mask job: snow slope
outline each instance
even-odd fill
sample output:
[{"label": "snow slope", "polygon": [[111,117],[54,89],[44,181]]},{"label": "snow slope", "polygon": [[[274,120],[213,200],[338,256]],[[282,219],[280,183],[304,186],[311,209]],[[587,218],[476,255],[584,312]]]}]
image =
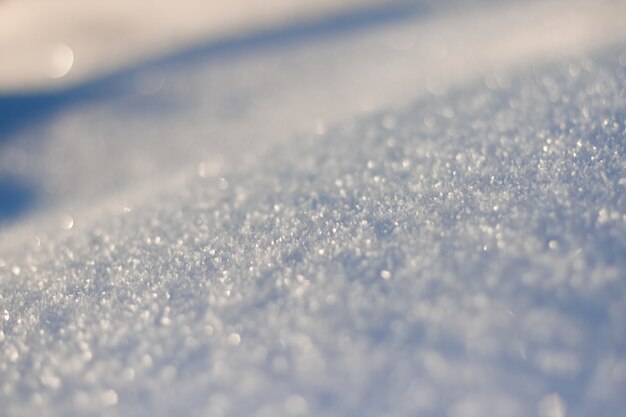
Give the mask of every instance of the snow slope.
[{"label": "snow slope", "polygon": [[16,215],[0,207],[0,222],[55,208],[73,216],[80,223],[85,212],[104,207],[102,199],[118,198],[117,208],[131,204],[127,197],[158,192],[165,183],[175,182],[202,167],[204,174],[219,176],[222,168],[232,165],[242,165],[255,160],[277,143],[292,141],[302,136],[377,110],[398,108],[418,99],[443,94],[448,90],[482,78],[492,85],[502,83],[508,70],[591,50],[626,38],[626,29],[620,17],[626,13],[626,2],[569,2],[566,9],[558,2],[540,2],[522,6],[514,5],[432,11],[395,9],[379,15],[356,13],[350,18],[279,29],[236,40],[212,41],[204,46],[137,66],[57,92],[26,93],[0,96],[0,195],[7,180],[19,187],[6,193],[22,202]]},{"label": "snow slope", "polygon": [[[626,353],[626,51],[622,40],[607,32],[592,50],[579,49],[544,60],[532,54],[500,71],[473,69],[447,83],[445,94],[433,83],[407,84],[380,93],[389,108],[358,113],[348,105],[337,105],[307,128],[300,110],[274,115],[273,122],[287,127],[253,131],[273,109],[253,115],[245,112],[247,98],[255,111],[273,103],[295,103],[299,90],[266,94],[245,67],[240,78],[191,63],[181,71],[195,76],[160,100],[144,119],[129,95],[61,109],[50,121],[82,133],[91,126],[86,146],[65,139],[77,157],[58,177],[62,189],[57,205],[5,227],[0,263],[0,404],[5,415],[51,415],[356,416],[616,416],[625,409]],[[308,71],[298,65],[324,56],[340,68],[343,61],[330,47],[314,48],[309,61],[289,51],[276,52],[277,61],[262,59],[251,69],[271,72],[271,61],[295,79]],[[33,131],[20,130],[8,145],[52,165],[65,159],[42,151]],[[115,161],[129,141],[127,166],[139,173],[104,173],[91,141],[104,144],[103,161]],[[198,109],[192,87],[209,84],[220,92],[219,76],[240,81],[223,84],[221,99]],[[348,39],[338,51],[364,46],[362,62],[386,55],[363,45],[398,28],[392,25],[357,41]],[[210,159],[210,146],[198,144],[217,135],[207,122],[220,119],[219,135],[245,138],[229,149],[227,139],[211,142],[222,156]],[[44,123],[38,127],[49,144],[63,143],[66,130],[55,131]],[[145,176],[163,165],[164,172],[152,184]],[[145,160],[157,168],[142,168],[141,151],[156,154]],[[81,171],[86,185],[69,190]],[[265,87],[297,85],[288,78]],[[127,108],[133,109],[119,125],[114,124]],[[176,97],[191,98],[187,106]]]}]

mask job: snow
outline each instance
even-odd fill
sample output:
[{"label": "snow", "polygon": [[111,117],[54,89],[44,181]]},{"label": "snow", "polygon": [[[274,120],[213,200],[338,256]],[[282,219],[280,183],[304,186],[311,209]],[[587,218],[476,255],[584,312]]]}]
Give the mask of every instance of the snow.
[{"label": "snow", "polygon": [[[314,20],[325,20],[348,14],[370,13],[385,7],[411,9],[411,5],[397,0],[367,0],[334,2],[327,0],[293,2],[286,0],[270,0],[257,4],[241,0],[232,0],[228,2],[188,0],[175,5],[165,2],[138,0],[129,3],[122,0],[114,0],[104,3],[94,0],[56,0],[44,3],[28,0],[5,0],[0,5],[0,12],[3,16],[3,24],[0,28],[0,52],[3,57],[3,64],[0,68],[0,91],[13,91],[54,90],[115,70],[122,69],[130,64],[197,44],[244,36],[286,25],[302,25]],[[74,63],[71,58],[74,54],[79,58]]]},{"label": "snow", "polygon": [[[17,130],[2,150],[25,157],[20,176],[43,181],[51,197],[4,228],[0,256],[0,404],[5,415],[47,415],[358,416],[616,416],[626,408],[626,146],[626,52],[620,40],[606,38],[592,49],[558,54],[546,62],[543,54],[523,55],[523,64],[495,53],[504,68],[482,73],[478,66],[462,71],[448,70],[445,93],[423,81],[428,68],[442,68],[420,53],[401,57],[419,69],[421,84],[406,84],[375,94],[387,107],[359,112],[340,93],[358,90],[358,83],[341,87],[353,70],[340,71],[343,62],[367,63],[361,85],[379,68],[397,68],[399,60],[377,68],[372,61],[396,55],[368,41],[418,28],[406,21],[333,42],[310,43],[307,51],[265,49],[210,66],[198,61],[147,75],[165,80],[158,101],[127,93],[64,107],[37,126]],[[314,96],[299,78],[318,86],[323,68],[335,68],[332,92],[315,106],[300,103]],[[488,40],[491,26],[467,39],[477,49]],[[389,79],[408,80],[410,70],[389,71]],[[301,112],[330,106],[322,117]],[[446,23],[445,38],[457,32]],[[445,42],[454,60],[454,41]],[[481,26],[482,20],[473,17],[468,25]],[[361,48],[344,58],[337,53]]]},{"label": "snow", "polygon": [[0,174],[13,185],[2,187],[18,204],[1,218],[60,207],[77,215],[103,207],[105,198],[121,199],[116,205],[130,205],[133,197],[155,192],[202,167],[204,173],[217,176],[225,166],[249,164],[277,143],[292,141],[312,131],[319,131],[372,111],[399,108],[412,102],[483,78],[492,85],[506,82],[506,72],[520,67],[594,49],[626,37],[620,8],[575,3],[566,9],[549,2],[523,7],[483,8],[474,11],[411,15],[393,14],[364,18],[359,14],[352,20],[285,28],[236,41],[210,42],[205,47],[136,67],[56,93],[5,96],[0,99],[0,133],[3,137]]}]

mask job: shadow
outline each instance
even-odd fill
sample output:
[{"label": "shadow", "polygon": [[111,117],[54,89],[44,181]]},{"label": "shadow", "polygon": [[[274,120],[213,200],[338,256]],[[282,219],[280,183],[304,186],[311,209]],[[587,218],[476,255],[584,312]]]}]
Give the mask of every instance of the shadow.
[{"label": "shadow", "polygon": [[31,185],[19,180],[18,178],[6,176],[0,176],[0,226],[25,213],[35,205],[37,194],[35,188]]},{"label": "shadow", "polygon": [[4,95],[0,94],[0,143],[11,140],[15,132],[27,125],[40,122],[69,106],[78,105],[87,101],[127,94],[135,94],[133,80],[137,71],[145,67],[156,68],[166,71],[188,65],[235,55],[239,55],[265,48],[279,48],[309,40],[362,30],[367,28],[425,15],[431,10],[428,6],[407,1],[394,4],[347,12],[328,18],[302,23],[292,23],[291,25],[211,42],[202,45],[190,47],[161,57],[140,62],[96,79],[87,80],[76,85],[57,91],[26,93],[19,93]]},{"label": "shadow", "polygon": [[0,95],[0,145],[4,142],[14,139],[14,134],[25,126],[39,123],[69,105],[82,103],[88,100],[95,100],[103,97],[104,91],[98,91],[95,85],[86,85],[55,92],[44,92],[25,94]]}]

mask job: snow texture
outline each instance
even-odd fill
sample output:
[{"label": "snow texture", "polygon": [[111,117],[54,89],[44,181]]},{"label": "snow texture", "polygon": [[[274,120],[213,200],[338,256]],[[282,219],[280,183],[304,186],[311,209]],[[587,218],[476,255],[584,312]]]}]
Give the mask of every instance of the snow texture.
[{"label": "snow texture", "polygon": [[[294,52],[295,44],[277,52],[261,48],[261,58],[234,58],[237,67],[188,62],[181,68],[144,68],[127,79],[144,94],[99,95],[107,83],[73,91],[80,99],[32,127],[5,127],[0,173],[12,172],[6,161],[28,159],[18,171],[28,180],[45,177],[44,188],[58,199],[0,231],[0,416],[341,416],[552,417],[619,416],[626,408],[626,155],[626,52],[622,43],[477,76],[474,68],[441,91],[431,85],[402,85],[377,93],[400,107],[356,114],[338,93],[358,90],[340,85],[357,65],[380,59],[408,72],[426,67],[423,51],[402,60],[380,46],[399,28],[366,32],[358,43],[350,39]],[[0,177],[0,190],[22,202],[0,205],[0,221],[10,217],[31,199],[23,186]],[[303,95],[329,104],[328,115],[316,125],[304,115]],[[326,73],[335,98],[313,96],[303,84],[316,82]],[[465,37],[475,48],[489,35],[477,28]],[[163,83],[163,95],[150,101],[154,87]],[[362,86],[374,79],[363,64]],[[293,110],[276,115],[272,102]],[[390,86],[397,72],[390,71],[383,86]],[[252,132],[267,119],[272,126]],[[220,157],[211,156],[211,145],[219,149]],[[314,127],[298,130],[308,119]]]},{"label": "snow texture", "polygon": [[399,111],[370,115],[279,147],[244,170],[231,166],[223,177],[195,176],[129,210],[92,221],[87,227],[43,236],[6,251],[0,261],[0,401],[4,415],[184,415],[469,416],[616,416],[626,408],[623,393],[626,387],[626,108],[624,55],[615,47],[594,55],[527,70],[488,86],[478,83],[437,99],[422,100]]}]

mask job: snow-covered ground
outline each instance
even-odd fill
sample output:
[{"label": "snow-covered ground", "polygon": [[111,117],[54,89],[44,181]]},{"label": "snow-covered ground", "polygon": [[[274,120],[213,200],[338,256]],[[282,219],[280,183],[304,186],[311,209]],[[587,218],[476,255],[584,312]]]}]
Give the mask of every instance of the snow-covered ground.
[{"label": "snow-covered ground", "polygon": [[365,12],[294,26],[279,26],[240,38],[223,38],[145,63],[137,63],[104,77],[86,75],[58,91],[12,92],[0,97],[0,281],[0,415],[382,416],[618,416],[626,407],[626,61],[624,1],[460,4],[452,1],[429,9],[409,2],[391,12]]}]

